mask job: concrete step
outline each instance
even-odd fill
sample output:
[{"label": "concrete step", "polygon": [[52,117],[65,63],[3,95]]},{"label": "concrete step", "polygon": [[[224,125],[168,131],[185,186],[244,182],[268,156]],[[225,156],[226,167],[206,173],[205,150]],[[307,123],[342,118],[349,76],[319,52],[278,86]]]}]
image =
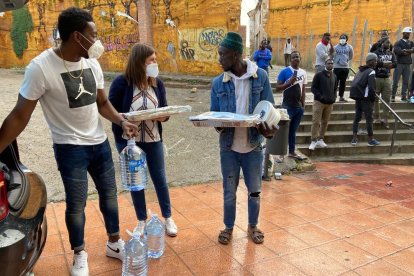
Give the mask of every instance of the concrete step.
[{"label": "concrete step", "polygon": [[[351,146],[350,141],[347,143],[332,143],[326,148],[318,148],[313,151],[308,150],[309,144],[297,144],[296,147],[304,154],[312,158],[316,156],[329,156],[333,157],[340,156],[358,156],[361,154],[385,154],[389,153],[390,149],[390,141],[379,141],[382,143],[378,146],[368,146],[367,142],[361,139],[357,146]],[[394,153],[404,153],[408,154],[414,152],[414,139],[409,141],[396,141],[394,145]]]},{"label": "concrete step", "polygon": [[[337,120],[329,123],[328,127],[328,131],[347,131],[352,133],[352,128],[353,120]],[[301,121],[301,125],[300,123],[298,130],[298,133],[302,132],[306,132],[310,133],[311,129],[312,122],[310,121]],[[362,119],[360,123],[359,124],[359,128],[362,129],[366,129],[365,119]],[[379,124],[374,124],[374,133],[375,135],[375,131],[385,129]],[[395,120],[391,119],[393,120],[389,120],[389,125],[390,129],[393,129]],[[414,119],[408,119],[404,121],[408,122],[406,123],[414,123]],[[398,124],[398,128],[406,129],[408,128],[404,127],[400,124]]]},{"label": "concrete step", "polygon": [[[353,110],[334,110],[331,114],[330,119],[330,123],[331,121],[342,120],[353,120],[355,116],[355,111]],[[413,114],[413,110],[403,109],[394,109],[395,112],[403,119],[409,119],[414,117]],[[312,119],[312,111],[305,111],[305,113],[302,119],[304,121],[311,121]],[[391,118],[390,116],[390,122],[391,120],[392,116]]]},{"label": "concrete step", "polygon": [[340,162],[361,163],[379,164],[400,165],[414,165],[414,155],[411,153],[395,153],[391,156],[387,153],[383,153],[381,154],[365,154],[337,156],[313,156],[312,159],[313,161],[328,162]]},{"label": "concrete step", "polygon": [[[341,111],[346,110],[350,111],[350,110],[354,111],[355,109],[355,102],[351,99],[350,98],[348,103],[334,103],[333,107],[333,111]],[[414,104],[409,103],[405,102],[392,102],[394,103],[389,103],[391,104],[391,108],[395,110],[409,110],[414,111]],[[305,108],[305,112],[312,112],[312,106],[313,100],[306,103]],[[307,100],[308,98],[308,93],[307,95]]]},{"label": "concrete step", "polygon": [[[324,138],[325,143],[329,146],[333,143],[348,143],[351,141],[353,136],[352,131],[328,131]],[[406,129],[399,129],[396,134],[395,141],[414,141],[414,131]],[[388,130],[384,129],[374,130],[374,136],[377,140],[382,141],[391,141],[393,131],[390,129]],[[296,140],[296,144],[306,144],[309,146],[311,142],[311,132],[301,132],[297,133]],[[359,135],[359,140],[364,143],[368,141],[367,135],[363,135]]]}]

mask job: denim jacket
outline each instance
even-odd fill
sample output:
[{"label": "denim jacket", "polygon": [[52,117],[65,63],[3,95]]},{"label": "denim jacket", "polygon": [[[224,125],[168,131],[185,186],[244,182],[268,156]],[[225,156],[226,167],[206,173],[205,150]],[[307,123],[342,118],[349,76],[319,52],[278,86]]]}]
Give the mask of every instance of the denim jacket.
[{"label": "denim jacket", "polygon": [[[212,111],[229,112],[236,113],[236,104],[235,87],[231,77],[224,72],[213,80],[211,91],[211,105],[210,110]],[[249,97],[249,114],[252,114],[259,101],[265,100],[274,103],[274,100],[267,73],[263,69],[258,68],[255,74],[249,78],[251,86]],[[221,150],[230,150],[232,146],[234,134],[234,128],[225,128],[220,133],[220,137],[219,141]],[[263,141],[263,137],[254,126],[249,129],[249,136],[250,144],[254,147],[260,146]]]}]

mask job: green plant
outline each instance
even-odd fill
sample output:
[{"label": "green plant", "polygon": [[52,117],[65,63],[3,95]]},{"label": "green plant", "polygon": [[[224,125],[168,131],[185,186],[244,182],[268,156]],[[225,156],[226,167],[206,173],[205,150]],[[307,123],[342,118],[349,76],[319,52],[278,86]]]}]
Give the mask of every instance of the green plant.
[{"label": "green plant", "polygon": [[12,11],[13,20],[12,27],[10,35],[13,42],[13,49],[15,53],[18,58],[22,58],[24,50],[28,48],[27,34],[33,31],[34,27],[31,15],[26,5],[22,8],[17,10]]}]

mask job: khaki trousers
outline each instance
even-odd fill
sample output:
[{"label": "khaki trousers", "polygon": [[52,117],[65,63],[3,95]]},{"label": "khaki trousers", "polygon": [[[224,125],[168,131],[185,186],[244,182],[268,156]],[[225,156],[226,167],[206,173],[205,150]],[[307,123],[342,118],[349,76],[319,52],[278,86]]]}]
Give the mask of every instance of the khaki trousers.
[{"label": "khaki trousers", "polygon": [[312,141],[315,141],[319,139],[323,139],[327,129],[330,116],[331,113],[333,108],[333,104],[324,104],[320,102],[315,100],[313,104],[313,114],[312,118],[311,137]]},{"label": "khaki trousers", "polygon": [[[382,99],[389,105],[390,104],[391,90],[391,79],[389,78],[376,78],[376,90],[377,94],[381,95]],[[380,118],[384,119],[388,119],[389,112],[388,108],[384,107],[382,109],[381,115],[380,117],[380,112],[379,99],[377,98],[375,99],[374,108],[374,114],[375,119],[380,119]]]}]

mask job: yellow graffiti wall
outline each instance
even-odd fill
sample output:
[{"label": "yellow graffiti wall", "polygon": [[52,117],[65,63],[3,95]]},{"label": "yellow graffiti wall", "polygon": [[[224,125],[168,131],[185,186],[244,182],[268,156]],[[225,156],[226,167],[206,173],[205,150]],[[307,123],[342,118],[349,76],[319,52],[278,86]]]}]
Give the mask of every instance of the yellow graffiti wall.
[{"label": "yellow graffiti wall", "polygon": [[[328,31],[329,14],[331,14],[331,31],[333,44],[339,43],[339,34],[346,33],[349,35],[349,43],[353,43],[355,51],[354,65],[358,65],[361,57],[361,52],[365,55],[368,51],[370,42],[374,43],[378,40],[381,30],[385,29],[389,30],[392,42],[397,41],[399,27],[411,26],[412,18],[412,0],[331,0],[331,8],[329,5],[330,0],[269,0],[269,10],[268,19],[265,29],[268,34],[272,39],[272,43],[273,49],[277,49],[279,44],[278,58],[279,62],[282,62],[283,48],[287,36],[292,37],[293,44],[297,45],[303,56],[303,61],[309,63],[314,61],[314,48],[320,40],[323,33]],[[367,30],[365,36],[365,43],[363,46],[363,40],[364,26],[367,19]],[[354,40],[352,36],[355,22],[356,22]]]},{"label": "yellow graffiti wall", "polygon": [[[219,73],[221,69],[218,65],[217,52],[217,45],[228,30],[239,30],[240,0],[217,0],[213,1],[197,0],[192,1],[184,0],[151,0],[151,11],[152,25],[147,30],[152,33],[153,45],[157,51],[160,69],[165,72],[169,72],[202,75],[214,75]],[[103,69],[107,71],[123,71],[128,56],[129,50],[133,44],[140,41],[140,36],[138,24],[124,17],[117,15],[118,11],[128,14],[142,24],[138,16],[138,5],[142,0],[123,1],[119,0],[33,0],[28,2],[28,7],[33,23],[34,28],[32,32],[27,33],[28,47],[24,52],[22,57],[18,58],[13,50],[13,41],[10,35],[13,24],[12,12],[7,12],[0,20],[0,68],[23,68],[29,63],[31,59],[46,49],[55,45],[55,37],[58,14],[63,10],[71,6],[75,6],[91,10],[98,30],[98,35],[105,47],[105,53],[99,60]]]},{"label": "yellow graffiti wall", "polygon": [[10,34],[13,24],[12,12],[5,13],[4,17],[0,18],[0,67],[7,68],[21,68],[26,66],[30,61],[34,57],[44,50],[55,45],[54,33],[57,23],[57,19],[60,12],[65,9],[72,6],[76,6],[92,10],[93,15],[98,31],[98,35],[105,47],[105,53],[99,60],[103,69],[113,71],[118,71],[123,69],[131,45],[139,41],[139,35],[136,23],[123,17],[115,15],[117,11],[127,12],[134,16],[137,11],[137,7],[132,0],[130,5],[123,6],[120,1],[101,1],[97,0],[93,1],[56,1],[35,0],[29,1],[28,6],[34,25],[34,30],[27,34],[28,43],[28,47],[24,52],[22,58],[18,58],[13,50],[13,43]]},{"label": "yellow graffiti wall", "polygon": [[[223,0],[207,1],[203,0],[183,1],[168,1],[152,0],[153,11],[152,15],[153,23],[153,34],[154,46],[158,52],[158,60],[161,70],[174,73],[180,73],[198,75],[215,75],[221,72],[221,68],[218,63],[217,52],[217,45],[224,34],[228,31],[237,31],[239,27],[240,9],[240,0]],[[173,24],[166,24],[167,19],[172,20]]]}]

